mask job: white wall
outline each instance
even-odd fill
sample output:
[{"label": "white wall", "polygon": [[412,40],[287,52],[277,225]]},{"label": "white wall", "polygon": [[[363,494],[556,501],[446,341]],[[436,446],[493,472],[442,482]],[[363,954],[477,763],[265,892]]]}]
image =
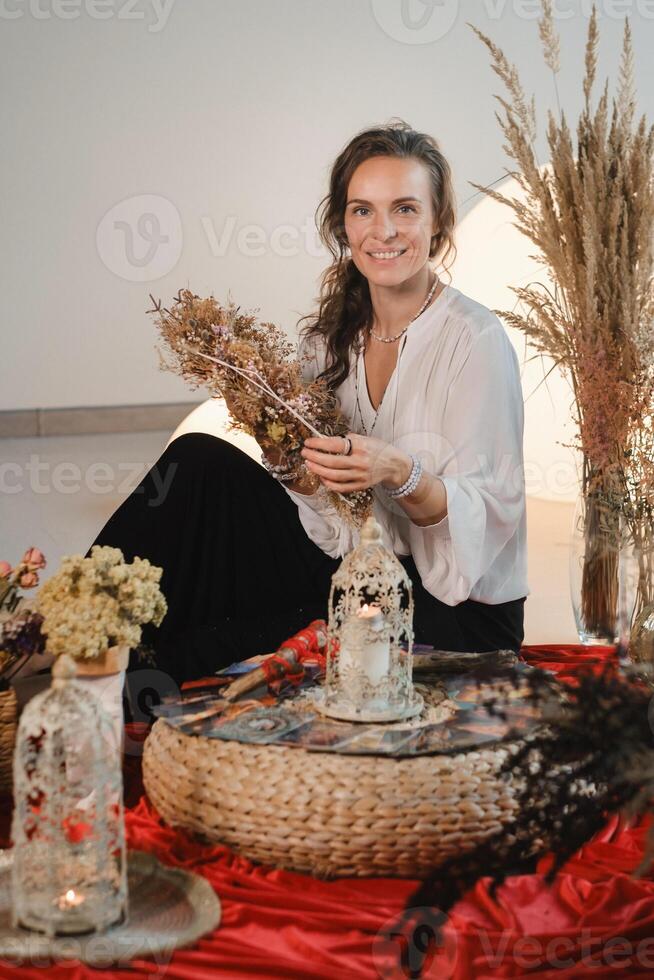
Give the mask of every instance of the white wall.
[{"label": "white wall", "polygon": [[[163,402],[198,398],[178,378],[159,372],[148,293],[169,301],[180,286],[228,297],[293,331],[300,315],[311,310],[326,257],[317,247],[313,220],[334,157],[357,130],[397,115],[438,137],[453,166],[462,218],[478,200],[468,182],[496,181],[506,164],[492,93],[502,91],[485,48],[465,23],[470,20],[492,36],[519,67],[527,92],[535,91],[540,107],[553,103],[551,75],[542,62],[532,0],[441,0],[173,0],[164,8],[149,0],[40,0],[0,0],[4,213],[0,409]],[[640,111],[653,112],[654,1],[598,0],[602,40],[599,80],[616,75],[624,12],[633,16]],[[581,72],[589,3],[557,1],[564,59],[559,84],[563,104],[574,118],[581,100]],[[168,242],[154,246],[152,261],[139,264],[150,245],[152,225],[137,228],[153,214]],[[494,306],[481,274],[477,284],[469,263],[463,290]],[[239,237],[249,225],[258,228],[263,242],[256,253]],[[495,276],[510,284],[514,269],[494,252]],[[421,29],[402,26],[402,10],[426,22]],[[547,159],[542,124],[538,152]],[[134,237],[132,257],[126,252],[127,235]]]}]

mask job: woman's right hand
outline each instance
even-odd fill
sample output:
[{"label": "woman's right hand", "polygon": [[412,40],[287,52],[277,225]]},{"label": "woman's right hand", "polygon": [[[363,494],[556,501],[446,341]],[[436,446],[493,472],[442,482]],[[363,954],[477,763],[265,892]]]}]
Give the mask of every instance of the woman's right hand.
[{"label": "woman's right hand", "polygon": [[[301,478],[286,484],[292,488],[303,494],[312,494],[317,488],[319,481],[314,474],[309,473],[303,466],[303,472]],[[263,444],[263,439],[255,433],[255,437],[270,464],[277,465],[281,462],[283,455],[282,449],[269,443]],[[226,388],[223,392],[222,397],[230,414],[235,420],[240,421],[232,390]]]},{"label": "woman's right hand", "polygon": [[[304,495],[311,495],[315,492],[319,485],[319,480],[303,466],[301,469],[301,475],[295,480],[286,482],[286,486]],[[283,453],[280,447],[267,445],[268,446],[261,446],[263,452],[270,464],[277,465],[283,460]]]}]

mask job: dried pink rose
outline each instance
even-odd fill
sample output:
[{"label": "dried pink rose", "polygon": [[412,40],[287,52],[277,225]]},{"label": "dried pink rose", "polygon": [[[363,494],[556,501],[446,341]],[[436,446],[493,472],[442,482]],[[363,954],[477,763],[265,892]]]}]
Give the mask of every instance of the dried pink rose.
[{"label": "dried pink rose", "polygon": [[26,566],[32,571],[36,571],[45,567],[46,565],[46,559],[42,552],[37,548],[33,546],[27,549],[22,559],[22,564]]},{"label": "dried pink rose", "polygon": [[37,585],[39,581],[38,576],[35,571],[27,571],[22,574],[19,579],[19,585],[23,588],[31,588]]},{"label": "dried pink rose", "polygon": [[12,571],[11,565],[7,561],[3,560],[0,563],[0,577],[5,578],[9,577]]}]

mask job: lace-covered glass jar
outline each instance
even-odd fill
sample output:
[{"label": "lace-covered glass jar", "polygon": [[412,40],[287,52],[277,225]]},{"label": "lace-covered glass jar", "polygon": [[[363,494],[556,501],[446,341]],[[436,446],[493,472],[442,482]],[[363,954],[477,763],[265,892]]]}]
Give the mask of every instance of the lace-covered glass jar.
[{"label": "lace-covered glass jar", "polygon": [[359,545],[345,557],[332,579],[329,602],[326,682],[317,702],[318,709],[329,716],[354,721],[393,721],[414,716],[422,710],[423,700],[414,689],[412,680],[413,600],[411,581],[401,563],[382,543],[382,528],[371,516],[362,529]]},{"label": "lace-covered glass jar", "polygon": [[14,785],[15,805],[12,823],[13,858],[12,871],[12,923],[50,935],[99,932],[127,916],[127,889],[122,790],[121,759],[111,721],[96,698],[74,680],[75,664],[68,656],[60,656],[54,664],[52,686],[27,703],[20,720],[14,757]]}]

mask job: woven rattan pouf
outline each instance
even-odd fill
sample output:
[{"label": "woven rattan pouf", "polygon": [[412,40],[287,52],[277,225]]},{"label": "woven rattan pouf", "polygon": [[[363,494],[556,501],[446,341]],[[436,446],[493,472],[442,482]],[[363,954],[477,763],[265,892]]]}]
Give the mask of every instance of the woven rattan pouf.
[{"label": "woven rattan pouf", "polygon": [[510,783],[496,775],[508,752],[506,745],[458,754],[395,758],[314,752],[298,747],[251,744],[184,734],[160,719],[154,725],[144,747],[143,772],[146,793],[168,824],[195,832],[211,842],[222,842],[253,861],[321,876],[373,876],[424,877],[447,858],[473,848],[515,818],[516,805]]},{"label": "woven rattan pouf", "polygon": [[12,687],[7,690],[0,692],[0,790],[6,790],[11,788],[12,782],[13,754],[15,745],[17,726],[17,701],[15,692]]}]

